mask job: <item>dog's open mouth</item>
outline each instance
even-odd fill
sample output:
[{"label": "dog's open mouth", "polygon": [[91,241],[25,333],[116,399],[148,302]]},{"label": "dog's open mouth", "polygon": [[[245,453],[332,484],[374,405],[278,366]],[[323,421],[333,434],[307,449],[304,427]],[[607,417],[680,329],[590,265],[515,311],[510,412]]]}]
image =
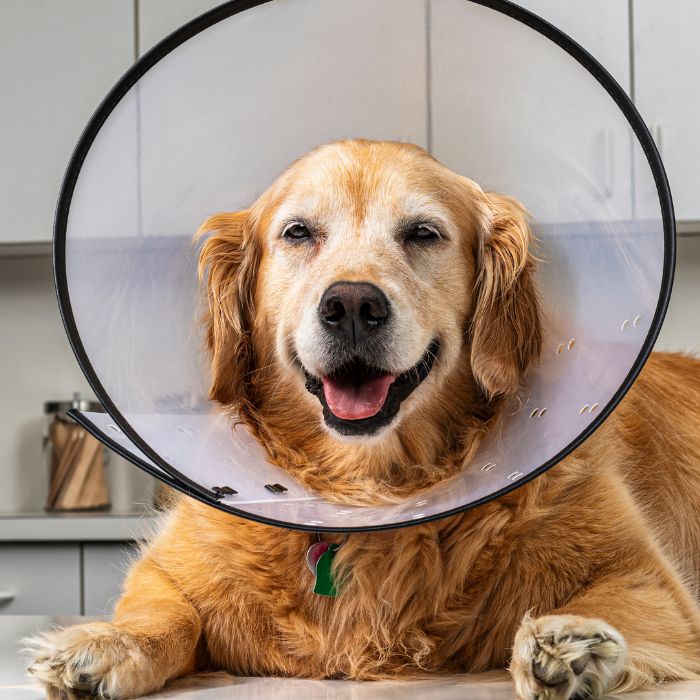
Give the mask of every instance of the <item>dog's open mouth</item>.
[{"label": "dog's open mouth", "polygon": [[411,394],[430,373],[440,346],[435,339],[430,345],[418,363],[398,376],[370,364],[359,357],[335,370],[330,374],[318,379],[305,371],[307,390],[318,398],[322,405],[324,421],[342,435],[365,435],[370,434],[389,424],[399,411],[401,403]]}]

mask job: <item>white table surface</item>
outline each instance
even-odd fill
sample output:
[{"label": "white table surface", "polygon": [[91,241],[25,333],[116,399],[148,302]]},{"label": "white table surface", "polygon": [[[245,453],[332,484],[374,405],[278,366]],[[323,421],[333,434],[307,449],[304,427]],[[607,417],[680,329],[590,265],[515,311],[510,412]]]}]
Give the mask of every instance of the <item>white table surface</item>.
[{"label": "white table surface", "polygon": [[[380,682],[314,681],[294,679],[256,678],[235,678],[225,674],[203,674],[176,683],[161,693],[149,696],[151,700],[170,698],[181,700],[372,700],[379,698],[390,700],[515,700],[515,695],[507,676],[500,674],[489,674],[483,677],[448,677],[441,679],[422,681]],[[57,618],[42,616],[0,616],[0,700],[39,700],[45,697],[41,689],[27,678],[25,671],[26,661],[20,656],[18,640],[56,624],[65,625],[78,623],[82,619],[73,617]],[[700,696],[700,683],[667,684],[663,688],[617,696],[622,700],[698,700]]]}]

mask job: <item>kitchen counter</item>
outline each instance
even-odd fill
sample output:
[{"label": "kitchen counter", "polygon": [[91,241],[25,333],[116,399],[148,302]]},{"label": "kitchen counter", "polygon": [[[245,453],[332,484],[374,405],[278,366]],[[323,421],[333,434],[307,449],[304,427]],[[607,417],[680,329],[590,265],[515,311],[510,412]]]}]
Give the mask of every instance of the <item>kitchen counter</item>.
[{"label": "kitchen counter", "polygon": [[107,511],[48,513],[42,511],[14,513],[0,513],[0,542],[84,542],[107,541],[129,541],[146,539],[155,528],[158,519],[153,510],[145,509],[124,513]]},{"label": "kitchen counter", "polygon": [[[313,681],[294,679],[257,678],[235,678],[226,674],[203,674],[176,682],[162,692],[148,697],[152,700],[174,698],[181,700],[366,700],[378,698],[393,700],[516,700],[510,681],[505,674],[491,674],[481,677],[447,677],[439,680],[387,682]],[[58,618],[35,616],[2,616],[0,620],[0,700],[39,700],[45,697],[43,691],[24,675],[26,663],[19,653],[20,646],[18,640],[55,625],[67,625],[79,623],[83,619],[75,617]],[[700,683],[675,683],[658,689],[619,696],[627,700],[695,700],[700,696]]]}]

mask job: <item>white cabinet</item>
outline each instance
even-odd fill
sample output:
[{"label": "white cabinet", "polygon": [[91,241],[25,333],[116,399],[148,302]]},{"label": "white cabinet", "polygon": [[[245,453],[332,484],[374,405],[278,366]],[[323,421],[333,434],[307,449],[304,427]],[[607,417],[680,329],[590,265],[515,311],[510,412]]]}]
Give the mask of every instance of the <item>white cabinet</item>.
[{"label": "white cabinet", "polygon": [[[270,183],[297,158],[315,146],[332,140],[355,137],[411,141],[425,146],[427,127],[426,49],[425,0],[355,0],[351,3],[322,0],[275,0],[224,20],[191,39],[183,49],[173,51],[155,65],[144,82],[139,96],[141,211],[144,234],[190,235],[211,212],[248,207]],[[207,7],[207,3],[151,1],[141,3],[140,34],[144,48]]]},{"label": "white cabinet", "polygon": [[[630,71],[628,33],[628,0],[566,0],[515,0],[517,4],[533,12],[562,30],[596,57],[625,89],[629,89]],[[221,4],[221,0],[139,0],[139,51],[143,53],[164,37],[193,18]]]},{"label": "white cabinet", "polygon": [[113,612],[114,606],[120,595],[123,580],[132,562],[137,558],[138,550],[136,545],[113,543],[85,543],[83,547],[83,581],[84,585],[83,614],[87,615],[108,616]]},{"label": "white cabinet", "polygon": [[630,83],[629,18],[628,0],[539,0],[515,0],[518,4],[543,18],[572,38],[596,58],[612,75],[621,86],[629,93]]},{"label": "white cabinet", "polygon": [[138,545],[130,542],[46,543],[0,543],[0,616],[10,614],[33,614],[110,616],[120,594],[123,581],[130,566],[138,557]]},{"label": "white cabinet", "polygon": [[[186,22],[220,4],[220,0],[142,0],[134,5],[126,0],[4,0],[0,5],[0,83],[3,105],[0,116],[0,208],[3,212],[0,243],[49,241],[60,183],[72,150],[84,125],[104,95],[137,56]],[[678,219],[700,220],[700,136],[696,116],[700,110],[700,46],[696,37],[700,19],[700,4],[695,0],[632,0],[633,16],[629,17],[629,0],[518,0],[519,4],[554,24],[587,49],[608,69],[625,90],[634,91],[637,105],[656,137],[670,178]],[[368,102],[368,124],[348,124],[342,114],[335,115],[322,100],[314,100],[314,113],[322,112],[321,124],[309,123],[308,144],[349,134],[406,138],[425,144],[427,139],[415,88],[424,81],[426,49],[423,39],[423,0],[343,3],[276,0],[271,5],[253,9],[245,21],[252,28],[254,15],[276,15],[284,20],[282,28],[267,20],[259,25],[265,32],[250,37],[252,44],[270,43],[270,61],[280,66],[279,101],[294,99],[294,56],[306,34],[318,48],[319,63],[326,63],[336,55],[348,58],[348,70],[358,72],[367,62],[381,68],[364,77],[373,95],[382,95],[382,85],[406,84],[405,75],[414,75],[413,95],[396,104],[396,114],[416,114],[415,123],[406,128],[390,115],[373,112],[377,102]],[[621,175],[629,168],[621,135],[601,128],[600,134],[583,148],[579,161],[583,169],[603,167]],[[437,69],[463,68],[463,52],[474,51],[462,41],[454,43],[434,33],[441,25],[459,19],[444,0],[430,0],[434,17],[433,48]],[[445,92],[435,85],[433,110],[436,156],[454,142],[455,130],[444,118]],[[491,144],[467,137],[452,151],[456,167],[462,164],[462,149],[476,162]],[[388,37],[401,43],[400,54],[406,63],[399,72],[388,54],[374,50]],[[371,16],[361,36],[345,37],[340,29],[350,16]],[[285,153],[280,138],[265,159],[275,157],[274,173],[298,153]],[[236,125],[247,133],[257,124],[260,131],[266,128],[256,117],[259,106],[247,104],[245,110],[252,122]],[[243,54],[242,71],[252,79],[265,77],[265,65],[246,66]],[[636,191],[637,213],[644,215],[644,201],[654,201],[654,192]],[[392,18],[402,19],[402,36],[391,37]],[[241,159],[260,168],[259,148]],[[388,116],[386,135],[370,127]],[[557,172],[557,163],[547,162],[543,168]],[[495,46],[505,46],[505,38],[500,36]],[[515,172],[514,179],[523,180],[523,173]],[[631,48],[634,54],[634,68],[630,66]],[[315,31],[322,23],[325,33]]]},{"label": "white cabinet", "polygon": [[634,0],[633,10],[635,69],[635,95],[637,106],[655,137],[667,171],[674,200],[676,217],[680,220],[700,220],[700,125],[700,43],[697,38],[700,25],[700,3],[695,0],[671,0],[665,3],[654,0]]},{"label": "white cabinet", "polygon": [[80,556],[80,546],[76,544],[8,544],[0,544],[0,615],[9,614],[34,614],[75,615],[81,613]]},{"label": "white cabinet", "polygon": [[0,207],[2,218],[0,225],[0,243],[46,241],[51,238],[54,211],[61,181],[70,155],[87,120],[115,81],[134,60],[133,6],[132,2],[109,0],[3,0],[0,4],[0,85],[2,105],[0,112]]},{"label": "white cabinet", "polygon": [[[433,154],[447,166],[477,181],[484,189],[497,190],[521,199],[538,222],[588,222],[593,214],[607,220],[628,220],[632,214],[630,131],[623,114],[591,75],[560,47],[519,22],[492,9],[459,0],[431,0],[431,48]],[[619,80],[623,80],[627,71],[626,8],[616,0],[611,9],[602,9],[610,1],[565,3],[532,1],[523,3],[564,29],[577,28],[573,34],[614,68]],[[619,47],[602,50],[610,42],[619,42]]]}]

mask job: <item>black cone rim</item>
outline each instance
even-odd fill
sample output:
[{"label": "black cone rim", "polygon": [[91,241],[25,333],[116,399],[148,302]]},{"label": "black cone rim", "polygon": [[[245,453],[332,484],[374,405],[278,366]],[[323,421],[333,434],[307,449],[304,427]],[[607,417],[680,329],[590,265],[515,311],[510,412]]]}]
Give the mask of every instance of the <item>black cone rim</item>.
[{"label": "black cone rim", "polygon": [[[603,66],[579,44],[551,24],[529,11],[506,0],[463,0],[469,3],[487,7],[522,23],[556,44],[587,70],[610,96],[626,117],[645,154],[655,181],[660,204],[664,237],[664,262],[658,302],[650,328],[639,353],[629,372],[612,398],[593,421],[566,447],[525,477],[481,499],[421,519],[362,527],[335,527],[311,526],[264,518],[217,501],[211,491],[190,479],[166,462],[139,435],[116,407],[100,381],[84,349],[72,311],[67,282],[65,253],[68,215],[76,183],[86,156],[95,138],[117,104],[147,71],[181,44],[214,24],[246,10],[268,3],[273,0],[231,0],[194,19],[159,42],[127,71],[106,96],[86,126],[73,152],[63,180],[55,214],[53,255],[55,284],[60,312],[71,346],[81,368],[97,397],[119,427],[135,446],[173,479],[161,479],[186,494],[221,510],[258,522],[290,529],[320,532],[364,532],[392,529],[420,524],[463,512],[506,494],[540,475],[555,465],[585,441],[614,410],[634,382],[652,350],[664,318],[672,289],[676,250],[674,210],[668,182],[660,156],[647,127],[629,97]],[[96,437],[114,449],[116,444],[83,416],[74,415]],[[158,474],[141,460],[122,449],[117,449],[121,455],[158,478]]]}]

